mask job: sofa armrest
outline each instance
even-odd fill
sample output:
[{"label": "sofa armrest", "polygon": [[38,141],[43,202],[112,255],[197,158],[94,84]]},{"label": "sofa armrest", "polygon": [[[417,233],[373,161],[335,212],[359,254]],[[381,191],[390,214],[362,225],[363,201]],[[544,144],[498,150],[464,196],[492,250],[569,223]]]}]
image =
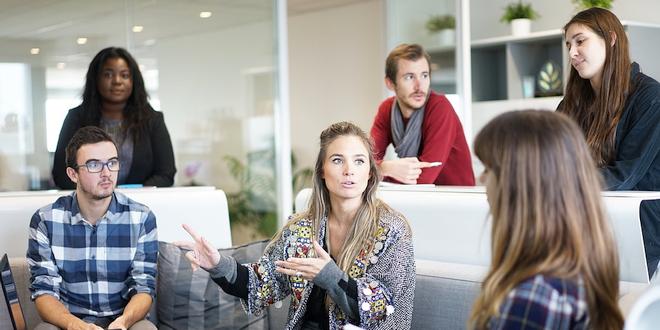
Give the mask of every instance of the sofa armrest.
[{"label": "sofa armrest", "polygon": [[23,312],[27,327],[29,329],[36,327],[42,321],[37,311],[34,303],[30,298],[31,295],[29,290],[30,280],[30,274],[26,258],[18,257],[11,257],[9,261],[13,276],[16,286],[19,299]]}]

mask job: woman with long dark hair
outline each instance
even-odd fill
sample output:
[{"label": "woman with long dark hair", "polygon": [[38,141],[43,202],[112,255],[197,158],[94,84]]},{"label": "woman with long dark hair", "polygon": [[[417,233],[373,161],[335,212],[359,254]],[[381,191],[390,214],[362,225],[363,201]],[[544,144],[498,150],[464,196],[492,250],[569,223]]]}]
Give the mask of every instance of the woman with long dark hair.
[{"label": "woman with long dark hair", "polygon": [[[641,73],[639,64],[631,62],[627,36],[622,25],[616,16],[608,10],[595,7],[576,14],[564,27],[566,43],[570,57],[571,69],[564,98],[557,111],[567,114],[577,122],[584,134],[592,155],[604,178],[604,188],[608,190],[660,191],[660,84],[652,78]],[[655,273],[660,256],[660,201],[646,201],[642,203],[640,215],[649,275]]]},{"label": "woman with long dark hair", "polygon": [[288,222],[274,237],[266,248],[264,254],[255,264],[240,265],[230,257],[220,255],[206,240],[189,227],[183,226],[194,237],[194,242],[177,242],[179,246],[189,250],[186,254],[192,265],[207,270],[224,291],[243,299],[247,312],[259,314],[267,307],[290,296],[291,301],[287,329],[339,329],[349,323],[368,329],[409,329],[411,325],[415,278],[415,266],[410,228],[406,219],[377,198],[376,191],[380,180],[369,137],[358,127],[351,123],[341,122],[332,125],[321,133],[321,144],[313,177],[313,188],[308,209],[291,217]]},{"label": "woman with long dark hair", "polygon": [[66,174],[65,149],[70,139],[79,128],[86,126],[99,126],[111,135],[117,145],[120,162],[120,169],[118,179],[118,184],[142,184],[146,186],[171,186],[176,172],[172,144],[162,113],[154,110],[149,103],[144,81],[137,63],[127,50],[116,47],[109,47],[100,51],[92,60],[87,72],[82,104],[70,110],[65,119],[59,137],[54,159],[52,174],[56,185],[62,189],[74,189],[75,187]]}]

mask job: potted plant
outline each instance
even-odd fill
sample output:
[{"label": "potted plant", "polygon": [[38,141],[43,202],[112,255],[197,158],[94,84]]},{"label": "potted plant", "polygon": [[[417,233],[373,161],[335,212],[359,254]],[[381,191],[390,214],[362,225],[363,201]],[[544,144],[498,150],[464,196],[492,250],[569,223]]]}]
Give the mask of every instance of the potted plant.
[{"label": "potted plant", "polygon": [[[232,233],[232,239],[235,244],[242,244],[259,239],[264,239],[272,236],[278,229],[277,215],[276,180],[274,173],[269,171],[265,172],[260,171],[234,156],[226,155],[223,158],[232,176],[238,182],[238,191],[226,193]],[[311,187],[311,182],[313,175],[313,171],[310,167],[298,168],[296,157],[291,153],[292,172],[292,185],[294,196],[301,190],[307,187]],[[269,150],[251,152],[247,156],[250,162],[258,164],[268,164],[274,166],[275,160],[274,152]]]},{"label": "potted plant", "polygon": [[505,7],[503,16],[501,18],[501,22],[511,23],[512,35],[519,36],[529,34],[531,29],[531,21],[539,17],[539,14],[532,8],[531,4],[525,4],[520,0],[516,3],[511,3]]},{"label": "potted plant", "polygon": [[611,9],[613,0],[572,0],[572,2],[576,5],[576,9],[578,10],[582,10],[587,9],[593,7],[600,7],[606,9]]},{"label": "potted plant", "polygon": [[455,17],[452,15],[433,15],[426,21],[426,29],[432,34],[437,35],[438,41],[440,45],[453,45],[455,41]]}]

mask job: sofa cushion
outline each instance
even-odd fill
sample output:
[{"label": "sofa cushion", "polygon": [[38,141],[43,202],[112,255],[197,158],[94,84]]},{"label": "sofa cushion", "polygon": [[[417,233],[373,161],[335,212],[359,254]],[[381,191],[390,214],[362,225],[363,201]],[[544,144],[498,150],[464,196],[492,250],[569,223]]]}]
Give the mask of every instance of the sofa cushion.
[{"label": "sofa cushion", "polygon": [[[251,329],[268,328],[266,312],[261,317],[248,316],[241,305],[240,299],[224,293],[215,282],[211,280],[207,272],[200,270],[193,272],[189,262],[179,248],[172,244],[164,242],[159,242],[158,275],[158,315],[159,329],[232,329],[245,328],[249,325]],[[268,241],[259,241],[245,245],[226,249],[219,249],[220,253],[233,256],[240,263],[254,262],[261,256]]]},{"label": "sofa cushion", "polygon": [[466,328],[471,308],[480,290],[481,280],[487,271],[487,267],[423,260],[417,259],[416,264],[416,282],[413,315],[412,329],[461,329]]}]

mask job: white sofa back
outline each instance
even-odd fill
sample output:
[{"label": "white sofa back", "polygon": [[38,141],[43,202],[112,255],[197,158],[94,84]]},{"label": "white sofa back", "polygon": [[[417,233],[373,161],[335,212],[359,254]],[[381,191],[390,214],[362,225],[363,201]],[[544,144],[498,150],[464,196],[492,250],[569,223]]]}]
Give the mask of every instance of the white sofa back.
[{"label": "white sofa back", "polygon": [[[489,208],[484,187],[436,187],[395,186],[379,188],[379,197],[406,217],[411,223],[416,258],[449,263],[456,263],[488,267],[490,263],[490,221],[488,215]],[[604,192],[603,197],[616,238],[620,260],[620,281],[643,283],[649,282],[639,216],[639,206],[642,200],[660,198],[660,192],[641,193],[637,192]],[[297,211],[306,209],[311,189],[305,189],[296,196],[295,207]]]},{"label": "white sofa back", "polygon": [[[159,240],[169,242],[180,240],[190,240],[188,235],[180,226],[185,223],[202,233],[218,248],[227,248],[232,246],[227,201],[225,193],[213,187],[177,187],[175,188],[157,188],[117,189],[130,198],[148,206],[156,216]],[[5,252],[11,257],[24,257],[27,249],[28,229],[31,217],[37,209],[53,202],[60,196],[67,195],[72,191],[42,191],[40,192],[24,192],[0,193],[0,253]]]}]

